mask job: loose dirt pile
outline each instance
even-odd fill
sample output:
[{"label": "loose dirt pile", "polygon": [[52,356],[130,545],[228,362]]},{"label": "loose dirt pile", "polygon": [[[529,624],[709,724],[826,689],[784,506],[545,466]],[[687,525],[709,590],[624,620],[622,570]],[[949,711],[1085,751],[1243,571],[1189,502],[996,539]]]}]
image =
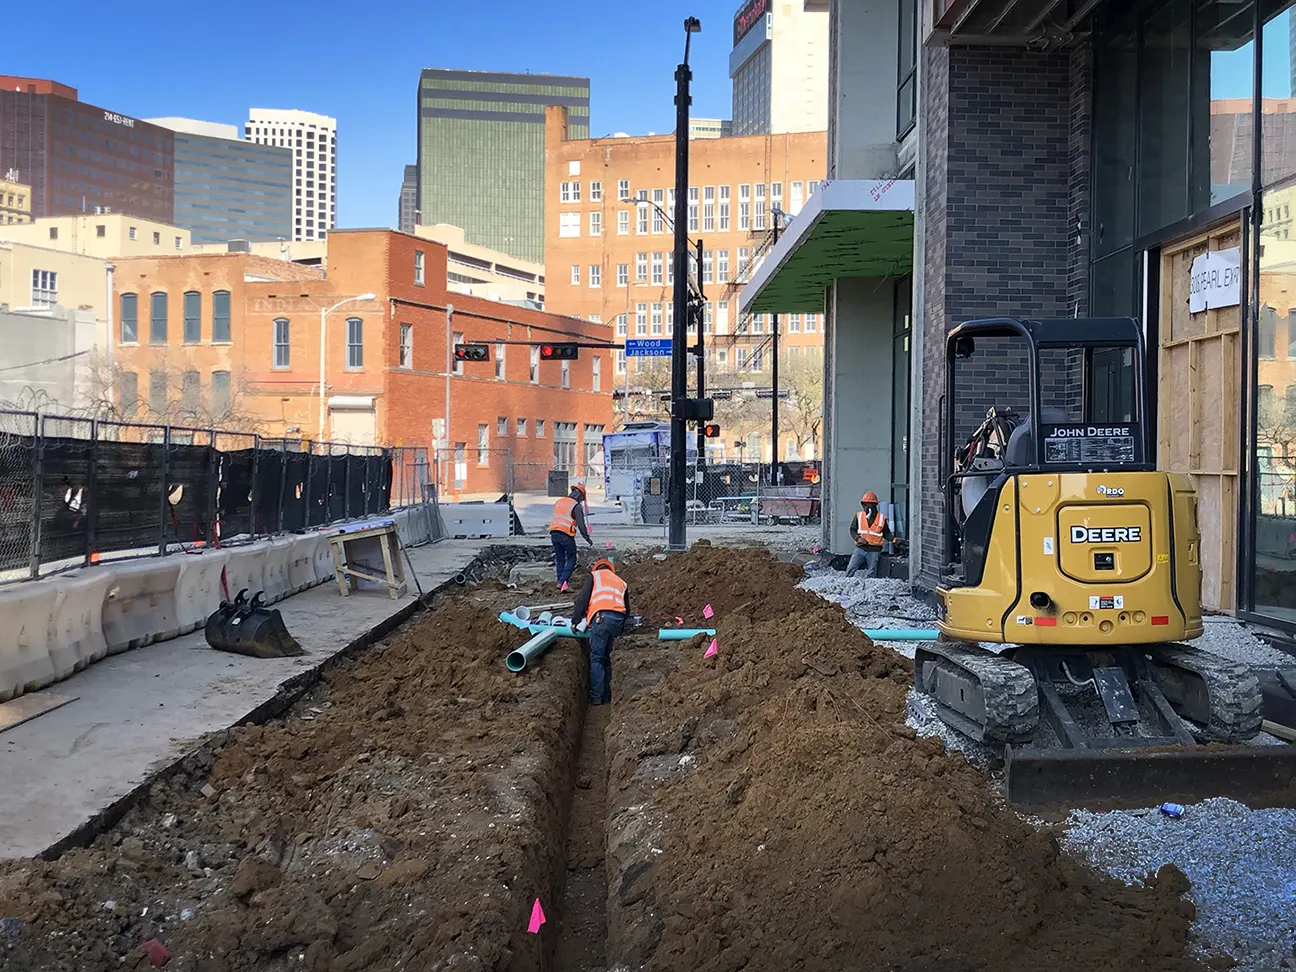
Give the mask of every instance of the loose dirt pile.
[{"label": "loose dirt pile", "polygon": [[320,970],[540,969],[542,941],[524,933],[533,898],[554,901],[563,852],[561,823],[571,785],[584,663],[576,649],[554,649],[524,681],[507,672],[502,659],[527,636],[496,621],[497,610],[516,603],[517,594],[487,583],[437,601],[434,610],[359,658],[336,665],[316,692],[279,724],[234,730],[229,745],[199,755],[190,771],[156,786],[147,801],[89,849],[72,851],[56,862],[19,862],[0,867],[0,917],[18,919],[15,936],[0,936],[0,968],[90,972],[151,967],[139,944],[156,936],[171,953],[168,969],[213,972]]},{"label": "loose dirt pile", "polygon": [[685,615],[701,599],[717,607],[719,656],[705,661],[697,645],[659,647],[637,642],[625,685],[645,687],[631,698],[619,697],[610,736],[610,882],[615,907],[609,917],[609,963],[658,970],[905,970],[911,972],[1150,970],[1184,972],[1201,967],[1184,955],[1195,907],[1181,896],[1189,885],[1171,866],[1139,888],[1128,888],[1062,854],[1052,832],[1036,830],[1002,807],[983,776],[935,740],[919,739],[904,723],[909,664],[893,652],[873,645],[837,607],[791,587],[795,579],[768,556],[705,548],[631,574],[631,585],[649,616]]}]

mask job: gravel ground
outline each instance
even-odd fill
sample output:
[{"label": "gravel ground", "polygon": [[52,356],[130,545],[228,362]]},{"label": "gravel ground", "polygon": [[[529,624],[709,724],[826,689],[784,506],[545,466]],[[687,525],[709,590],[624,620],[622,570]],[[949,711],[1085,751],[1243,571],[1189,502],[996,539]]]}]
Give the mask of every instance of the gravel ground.
[{"label": "gravel ground", "polygon": [[1244,623],[1227,616],[1207,616],[1204,620],[1205,633],[1191,644],[1208,651],[1259,668],[1296,665],[1296,659],[1271,647],[1254,635]]},{"label": "gravel ground", "polygon": [[1288,809],[1252,810],[1232,800],[1216,798],[1185,808],[1182,818],[1174,819],[1155,811],[1105,813],[1071,812],[1062,845],[1117,878],[1133,884],[1168,863],[1175,863],[1192,882],[1191,896],[1199,909],[1193,929],[1205,951],[1228,954],[1239,962],[1238,972],[1296,968],[1296,811]]}]

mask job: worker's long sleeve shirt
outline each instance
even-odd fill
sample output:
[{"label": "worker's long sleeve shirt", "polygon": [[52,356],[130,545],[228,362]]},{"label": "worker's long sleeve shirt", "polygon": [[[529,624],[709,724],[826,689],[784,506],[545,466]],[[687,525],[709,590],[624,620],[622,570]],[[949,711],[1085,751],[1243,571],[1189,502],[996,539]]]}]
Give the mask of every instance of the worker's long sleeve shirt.
[{"label": "worker's long sleeve shirt", "polygon": [[[577,595],[572,614],[573,620],[577,622],[584,620],[588,610],[589,602],[593,592],[593,577],[591,572],[585,579]],[[631,609],[630,593],[627,588],[624,597],[627,617]]]},{"label": "worker's long sleeve shirt", "polygon": [[[857,546],[861,546],[867,549],[875,549],[880,550],[882,546],[876,546],[860,543],[858,524],[858,515],[852,515],[850,522],[849,531],[853,541]],[[882,531],[884,542],[894,541],[894,537],[890,527],[889,520],[884,522]],[[874,517],[882,515],[878,512]],[[871,518],[870,523],[875,522]]]},{"label": "worker's long sleeve shirt", "polygon": [[588,542],[592,543],[587,527],[584,509],[582,503],[578,501],[575,506],[572,513],[574,522],[583,538]]}]

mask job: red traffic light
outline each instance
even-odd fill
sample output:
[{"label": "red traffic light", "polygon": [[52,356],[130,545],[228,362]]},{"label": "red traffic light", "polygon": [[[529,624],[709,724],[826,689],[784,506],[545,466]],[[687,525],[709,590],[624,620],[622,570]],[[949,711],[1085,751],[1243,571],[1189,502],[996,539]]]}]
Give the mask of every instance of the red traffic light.
[{"label": "red traffic light", "polygon": [[579,345],[575,343],[556,343],[554,344],[544,344],[540,346],[540,356],[542,360],[576,360],[579,355]]},{"label": "red traffic light", "polygon": [[721,434],[719,424],[704,424],[703,431],[704,438],[718,438]]},{"label": "red traffic light", "polygon": [[454,349],[455,360],[464,361],[488,361],[490,354],[489,344],[455,344]]}]

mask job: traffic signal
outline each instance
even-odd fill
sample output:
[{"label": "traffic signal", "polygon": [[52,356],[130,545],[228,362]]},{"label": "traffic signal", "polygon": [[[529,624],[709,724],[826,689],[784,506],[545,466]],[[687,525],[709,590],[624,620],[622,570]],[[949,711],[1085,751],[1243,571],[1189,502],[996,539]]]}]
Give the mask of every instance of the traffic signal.
[{"label": "traffic signal", "polygon": [[490,348],[488,344],[455,344],[454,349],[454,354],[457,361],[472,361],[483,362],[489,360]]},{"label": "traffic signal", "polygon": [[714,423],[704,425],[703,430],[703,434],[705,438],[719,438],[721,433],[720,426]]},{"label": "traffic signal", "polygon": [[540,356],[542,360],[576,360],[579,356],[579,345],[575,343],[557,343],[555,344],[544,344],[540,346]]}]

